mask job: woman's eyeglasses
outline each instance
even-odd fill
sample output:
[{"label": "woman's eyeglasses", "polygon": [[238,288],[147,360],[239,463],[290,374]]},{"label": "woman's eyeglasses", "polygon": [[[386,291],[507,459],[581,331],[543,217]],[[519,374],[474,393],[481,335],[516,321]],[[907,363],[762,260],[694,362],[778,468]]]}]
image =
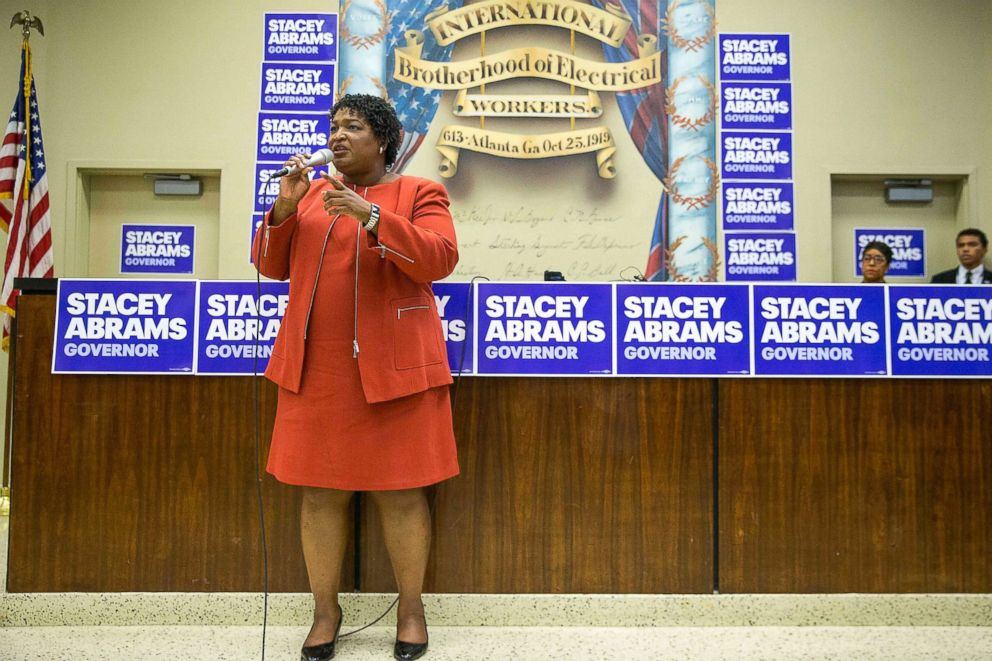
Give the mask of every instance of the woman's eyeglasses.
[{"label": "woman's eyeglasses", "polygon": [[876,265],[880,265],[886,263],[885,258],[881,256],[867,255],[862,257],[861,262]]}]

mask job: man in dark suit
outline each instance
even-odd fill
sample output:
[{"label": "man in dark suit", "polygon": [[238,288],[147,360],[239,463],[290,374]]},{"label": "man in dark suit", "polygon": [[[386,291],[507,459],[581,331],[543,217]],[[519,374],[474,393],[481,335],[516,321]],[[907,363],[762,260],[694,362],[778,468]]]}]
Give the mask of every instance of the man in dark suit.
[{"label": "man in dark suit", "polygon": [[956,238],[957,254],[960,263],[958,267],[938,273],[932,277],[931,282],[935,284],[992,284],[992,272],[984,267],[983,261],[988,249],[988,238],[983,231],[973,228],[969,228],[960,231]]}]

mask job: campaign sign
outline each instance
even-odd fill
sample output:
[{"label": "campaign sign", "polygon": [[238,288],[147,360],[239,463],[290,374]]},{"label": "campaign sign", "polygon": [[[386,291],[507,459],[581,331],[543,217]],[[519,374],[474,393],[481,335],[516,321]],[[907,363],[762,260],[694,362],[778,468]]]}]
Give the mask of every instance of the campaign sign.
[{"label": "campaign sign", "polygon": [[723,227],[725,231],[752,230],[792,230],[794,226],[794,190],[792,182],[772,183],[728,183],[723,184]]},{"label": "campaign sign", "polygon": [[722,104],[721,109],[722,129],[767,130],[788,130],[792,128],[792,83],[756,83],[722,82],[721,87]]},{"label": "campaign sign", "polygon": [[562,283],[480,283],[477,288],[478,304],[478,370],[480,374],[583,375],[612,374],[612,286],[608,284]]},{"label": "campaign sign", "polygon": [[266,367],[289,300],[289,282],[264,282],[244,281],[200,281],[198,310],[198,342],[196,370],[198,374],[219,375],[262,374]]},{"label": "campaign sign", "polygon": [[259,213],[257,214],[253,214],[251,224],[249,239],[249,262],[253,264],[255,255],[251,252],[254,245],[254,237],[264,221],[264,214]]},{"label": "campaign sign", "polygon": [[751,233],[725,233],[726,281],[796,281],[796,239],[793,232],[776,233],[749,232]]},{"label": "campaign sign", "polygon": [[195,281],[88,280],[60,279],[58,283],[55,342],[52,373],[134,373],[153,374],[192,373],[194,364],[195,322],[197,286]]},{"label": "campaign sign", "polygon": [[283,166],[278,163],[256,163],[255,168],[255,185],[254,204],[253,211],[256,213],[265,213],[272,206],[279,194],[279,183],[278,179],[270,179],[271,174],[279,169]]},{"label": "campaign sign", "polygon": [[790,38],[789,34],[721,34],[719,37],[720,81],[787,81],[791,79],[791,61]]},{"label": "campaign sign", "polygon": [[887,374],[885,297],[883,287],[818,286],[775,286],[759,285],[754,287],[754,355],[756,375],[883,375]]},{"label": "campaign sign", "polygon": [[326,114],[319,115],[286,113],[258,113],[258,129],[256,158],[260,161],[277,161],[281,163],[298,154],[305,153],[312,153],[327,146],[330,129],[330,117]]},{"label": "campaign sign", "polygon": [[[270,175],[283,167],[283,163],[256,163],[255,168],[254,203],[253,210],[255,214],[265,214],[275,201],[279,193],[279,179],[272,179]],[[323,165],[310,171],[311,180],[321,172],[328,172],[328,165]]]},{"label": "campaign sign", "polygon": [[888,286],[892,329],[891,342],[891,371],[894,376],[917,376],[940,377],[992,375],[992,287],[958,286]]},{"label": "campaign sign", "polygon": [[337,15],[322,13],[265,13],[264,46],[264,61],[336,61],[337,27]]},{"label": "campaign sign", "polygon": [[327,113],[333,105],[334,81],[335,65],[330,63],[266,63],[262,63],[262,80],[260,110],[267,111],[286,111]]},{"label": "campaign sign", "polygon": [[723,179],[751,179],[792,180],[793,142],[791,133],[746,132],[722,132],[721,170]]},{"label": "campaign sign", "polygon": [[923,276],[925,272],[925,230],[921,228],[917,229],[870,228],[855,228],[855,275],[860,278],[863,274],[861,258],[865,247],[869,242],[880,241],[892,248],[893,254],[886,276]]},{"label": "campaign sign", "polygon": [[191,225],[148,225],[122,224],[121,241],[121,273],[192,274],[194,269],[194,257],[195,227]]},{"label": "campaign sign", "polygon": [[745,286],[674,284],[617,284],[617,373],[637,375],[701,375],[746,374],[750,372],[749,288]]},{"label": "campaign sign", "polygon": [[437,309],[441,320],[444,335],[449,367],[453,375],[474,373],[474,346],[473,339],[474,299],[472,293],[472,287],[469,283],[441,282],[432,284]]}]

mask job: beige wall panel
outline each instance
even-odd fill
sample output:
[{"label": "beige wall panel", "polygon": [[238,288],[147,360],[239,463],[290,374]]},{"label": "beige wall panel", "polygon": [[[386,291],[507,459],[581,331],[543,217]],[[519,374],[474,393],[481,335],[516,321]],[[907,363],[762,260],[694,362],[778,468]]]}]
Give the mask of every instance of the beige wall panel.
[{"label": "beige wall panel", "polygon": [[791,0],[716,0],[721,31],[787,32],[792,34],[797,243],[800,281],[831,281],[833,258],[830,243],[830,174],[962,174],[975,171],[975,208],[959,222],[992,229],[992,155],[987,136],[992,114],[988,100],[992,59],[987,44],[992,25],[989,3],[975,0],[952,0],[940,3],[897,0],[882,2]]},{"label": "beige wall panel", "polygon": [[885,188],[882,178],[838,178],[833,181],[832,192],[833,282],[860,282],[854,271],[855,263],[854,228],[919,228],[925,230],[926,277],[887,277],[887,282],[893,284],[926,283],[934,273],[956,266],[955,237],[957,233],[958,208],[962,190],[961,181],[936,181],[933,186],[934,201],[926,204],[894,204],[885,202]]},{"label": "beige wall panel", "polygon": [[[217,233],[219,222],[219,179],[215,177],[201,177],[203,193],[198,196],[162,196],[153,194],[153,179],[135,174],[94,175],[88,177],[90,228],[88,277],[109,278],[120,277],[182,279],[217,279]],[[194,273],[173,275],[153,274],[129,274],[122,276],[120,270],[122,224],[189,225],[195,226]],[[245,244],[244,254],[247,261],[248,250]]]}]

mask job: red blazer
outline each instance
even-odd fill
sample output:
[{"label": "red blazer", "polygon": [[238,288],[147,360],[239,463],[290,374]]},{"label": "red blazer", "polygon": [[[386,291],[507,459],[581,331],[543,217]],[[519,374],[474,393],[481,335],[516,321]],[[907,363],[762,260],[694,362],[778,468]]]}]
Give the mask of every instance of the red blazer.
[{"label": "red blazer", "polygon": [[[381,208],[377,237],[367,232],[359,255],[357,340],[359,347],[357,358],[364,394],[369,403],[386,401],[452,383],[441,325],[430,283],[452,273],[458,258],[456,240],[445,187],[429,180],[405,176],[400,179],[399,203],[396,209]],[[277,226],[269,226],[271,209],[255,236],[251,257],[262,274],[276,280],[290,279],[289,302],[264,376],[292,392],[299,392],[306,349],[305,330],[308,321],[326,224],[315,234],[299,218],[326,217],[320,192],[331,186],[327,181],[315,180],[300,203],[296,213]],[[351,220],[343,216],[339,222]]]}]

